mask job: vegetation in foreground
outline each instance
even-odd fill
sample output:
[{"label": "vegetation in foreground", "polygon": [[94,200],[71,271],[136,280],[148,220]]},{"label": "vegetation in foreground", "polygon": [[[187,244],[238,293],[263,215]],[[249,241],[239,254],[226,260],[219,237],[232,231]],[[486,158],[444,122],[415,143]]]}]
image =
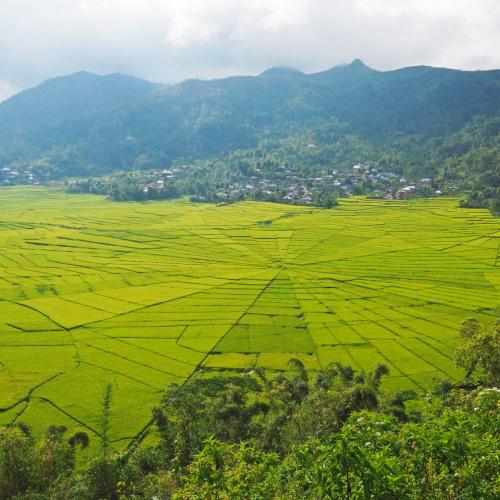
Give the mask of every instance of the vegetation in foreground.
[{"label": "vegetation in foreground", "polygon": [[388,395],[380,390],[380,381],[389,371],[383,364],[367,374],[337,363],[320,370],[312,381],[300,360],[290,359],[288,373],[269,380],[262,371],[256,370],[239,377],[193,380],[181,386],[172,386],[166,392],[161,405],[153,411],[157,442],[151,445],[138,442],[125,453],[112,453],[108,433],[112,394],[110,386],[104,393],[101,425],[102,445],[100,452],[82,469],[75,470],[75,447],[86,444],[86,434],[65,438],[65,428],[50,427],[42,439],[34,440],[25,426],[19,424],[0,430],[0,498],[79,498],[84,499],[159,498],[497,498],[500,493],[499,471],[500,390],[492,386],[499,382],[500,322],[487,328],[471,318],[463,323],[461,331],[464,340],[456,354],[457,363],[466,369],[466,379],[460,384],[441,383],[438,390],[419,401],[411,391]]}]

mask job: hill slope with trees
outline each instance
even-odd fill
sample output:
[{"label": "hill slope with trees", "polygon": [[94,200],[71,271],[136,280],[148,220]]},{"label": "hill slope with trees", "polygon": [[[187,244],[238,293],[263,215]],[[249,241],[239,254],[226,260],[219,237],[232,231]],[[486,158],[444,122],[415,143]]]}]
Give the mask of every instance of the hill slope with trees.
[{"label": "hill slope with trees", "polygon": [[393,157],[401,171],[472,179],[470,189],[478,191],[477,200],[497,196],[500,93],[500,71],[462,71],[421,66],[389,71],[375,71],[356,59],[351,64],[308,75],[289,68],[272,68],[255,77],[232,77],[216,80],[190,80],[174,85],[162,86],[121,75],[98,76],[82,73],[47,81],[0,104],[0,166],[18,168],[28,165],[41,169],[51,178],[70,176],[102,175],[112,171],[164,167],[175,161],[224,157],[238,150],[252,150],[267,141],[281,141],[291,137],[307,138],[316,135],[319,149],[343,147],[347,139],[350,145],[343,157],[347,160],[356,158],[359,149]]}]

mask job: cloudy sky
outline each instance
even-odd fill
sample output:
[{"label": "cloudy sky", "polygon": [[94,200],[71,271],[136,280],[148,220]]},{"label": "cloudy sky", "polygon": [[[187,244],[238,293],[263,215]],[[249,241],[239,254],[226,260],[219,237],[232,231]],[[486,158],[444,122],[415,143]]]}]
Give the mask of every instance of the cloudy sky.
[{"label": "cloudy sky", "polygon": [[321,70],[359,57],[376,69],[388,69],[421,64],[467,69],[500,68],[500,0],[0,0],[0,100],[52,76],[67,74],[83,69],[98,73],[122,72],[161,82],[176,82],[190,77],[211,78],[237,74],[256,74],[273,65],[293,66],[306,72]]}]

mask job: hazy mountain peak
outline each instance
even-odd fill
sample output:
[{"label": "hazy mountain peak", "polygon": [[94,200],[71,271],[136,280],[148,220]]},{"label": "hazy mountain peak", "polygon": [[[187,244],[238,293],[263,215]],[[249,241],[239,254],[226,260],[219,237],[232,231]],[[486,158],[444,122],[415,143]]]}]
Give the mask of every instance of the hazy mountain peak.
[{"label": "hazy mountain peak", "polygon": [[315,73],[310,76],[321,78],[342,78],[347,77],[351,78],[353,77],[371,74],[378,73],[378,71],[368,66],[360,59],[356,57],[351,63],[347,64],[343,64],[337,65],[329,69],[316,73]]},{"label": "hazy mountain peak", "polygon": [[292,67],[284,66],[277,66],[267,69],[258,76],[303,76],[304,74],[300,71]]},{"label": "hazy mountain peak", "polygon": [[367,65],[360,59],[356,57],[351,63],[347,64],[342,64],[334,67],[326,71],[337,71],[341,70],[343,71],[347,71],[351,73],[369,73],[377,71]]},{"label": "hazy mountain peak", "polygon": [[13,96],[0,104],[0,133],[11,132],[18,133],[41,126],[55,125],[64,121],[109,111],[139,99],[156,90],[162,86],[135,77],[116,73],[102,76],[85,71],[79,71],[69,75],[61,76],[49,79],[33,88],[25,90]]},{"label": "hazy mountain peak", "polygon": [[367,70],[374,71],[374,70],[365,64],[361,59],[357,58],[356,58],[349,64],[346,66],[352,69],[363,69]]}]

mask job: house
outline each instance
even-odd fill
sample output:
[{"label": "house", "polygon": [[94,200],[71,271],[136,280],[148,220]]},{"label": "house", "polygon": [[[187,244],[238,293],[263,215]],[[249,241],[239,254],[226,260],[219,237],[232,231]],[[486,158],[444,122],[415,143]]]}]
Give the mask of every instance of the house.
[{"label": "house", "polygon": [[379,178],[380,178],[384,180],[391,180],[398,176],[392,172],[381,172],[378,174]]},{"label": "house", "polygon": [[400,199],[404,199],[406,198],[414,192],[416,188],[416,186],[412,185],[408,186],[407,186],[401,189],[397,192],[397,198]]}]

